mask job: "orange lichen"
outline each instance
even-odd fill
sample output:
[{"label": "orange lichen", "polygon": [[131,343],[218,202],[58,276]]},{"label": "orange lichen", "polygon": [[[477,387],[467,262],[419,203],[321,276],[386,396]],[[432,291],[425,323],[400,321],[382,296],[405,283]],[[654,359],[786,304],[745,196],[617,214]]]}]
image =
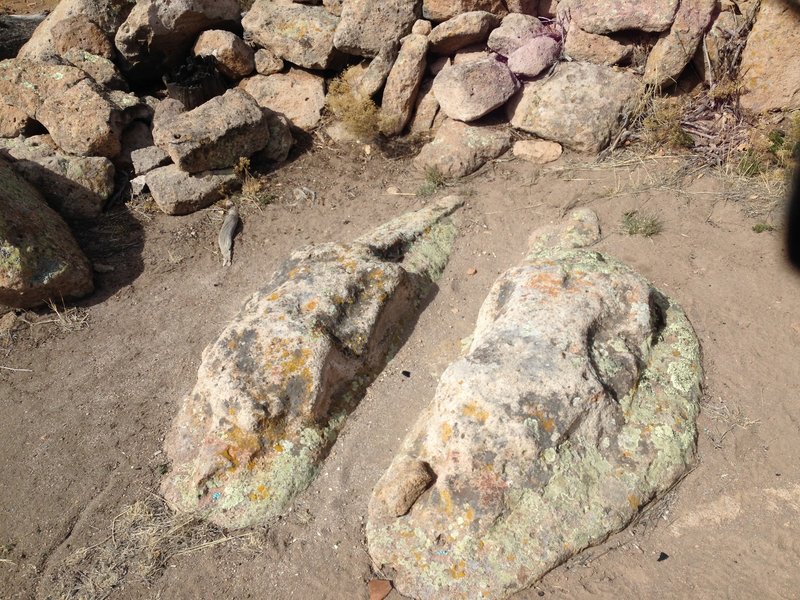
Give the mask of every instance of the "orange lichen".
[{"label": "orange lichen", "polygon": [[262,501],[268,499],[270,495],[269,491],[265,485],[261,484],[252,492],[248,496],[251,501]]},{"label": "orange lichen", "polygon": [[452,427],[449,423],[445,422],[441,424],[441,437],[443,442],[448,442],[452,435],[453,431]]},{"label": "orange lichen", "polygon": [[636,495],[632,494],[628,495],[628,500],[629,504],[633,510],[638,510],[640,503],[639,499]]},{"label": "orange lichen", "polygon": [[453,579],[460,579],[466,577],[465,567],[466,565],[464,561],[460,561],[450,567],[449,571],[450,575]]},{"label": "orange lichen", "polygon": [[439,494],[442,501],[443,509],[448,516],[453,514],[454,505],[451,494],[447,488],[443,488]]},{"label": "orange lichen", "polygon": [[482,424],[485,423],[489,416],[489,414],[485,409],[479,408],[475,402],[471,402],[464,406],[462,411],[465,416],[471,417]]},{"label": "orange lichen", "polygon": [[319,303],[316,299],[308,301],[304,306],[303,309],[307,312],[311,312],[317,308],[319,304]]},{"label": "orange lichen", "polygon": [[527,282],[528,287],[539,289],[551,296],[556,296],[563,290],[563,281],[562,277],[554,275],[550,273],[543,272],[534,274]]}]

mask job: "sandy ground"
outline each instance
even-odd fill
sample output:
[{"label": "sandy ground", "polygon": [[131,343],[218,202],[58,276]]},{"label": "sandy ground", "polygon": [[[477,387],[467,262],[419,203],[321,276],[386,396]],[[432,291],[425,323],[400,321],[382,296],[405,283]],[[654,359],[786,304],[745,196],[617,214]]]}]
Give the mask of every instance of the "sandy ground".
[{"label": "sandy ground", "polygon": [[[371,387],[347,423],[321,473],[286,517],[237,539],[207,538],[215,544],[170,557],[164,570],[145,582],[133,565],[110,565],[126,575],[109,597],[104,594],[104,565],[77,561],[80,548],[120,544],[119,519],[135,501],[153,497],[165,466],[161,443],[182,398],[193,386],[202,350],[290,252],[304,243],[351,239],[394,216],[424,205],[419,197],[386,195],[389,186],[413,193],[422,182],[404,160],[317,148],[276,172],[267,189],[278,198],[267,208],[245,205],[232,268],[223,269],[215,245],[223,211],[215,208],[186,217],[168,217],[123,206],[81,230],[79,237],[88,254],[108,272],[97,274],[98,291],[69,316],[87,320],[77,331],[65,331],[56,323],[20,327],[0,351],[0,365],[31,371],[0,371],[0,595],[4,598],[61,597],[83,585],[84,598],[178,598],[366,599],[366,581],[376,576],[365,548],[364,527],[369,494],[422,408],[432,399],[439,375],[456,356],[495,277],[522,258],[530,231],[580,205],[597,210],[605,235],[598,248],[628,262],[683,305],[702,341],[707,382],[699,429],[698,465],[670,495],[646,511],[639,523],[547,575],[535,588],[518,593],[514,600],[540,598],[797,598],[800,582],[800,412],[797,362],[800,339],[800,277],[784,265],[780,232],[754,233],[743,203],[731,201],[725,182],[703,172],[675,176],[678,163],[668,158],[582,169],[570,165],[583,159],[567,156],[546,170],[517,161],[500,161],[443,193],[463,192],[469,203],[457,216],[460,232],[449,266],[408,341]],[[624,211],[650,209],[662,219],[665,231],[650,239],[627,236],[618,230]],[[289,190],[301,184],[319,192],[317,203],[295,203]]]},{"label": "sandy ground", "polygon": [[52,10],[57,5],[59,0],[0,0],[0,13],[5,12],[12,14],[33,14]]}]

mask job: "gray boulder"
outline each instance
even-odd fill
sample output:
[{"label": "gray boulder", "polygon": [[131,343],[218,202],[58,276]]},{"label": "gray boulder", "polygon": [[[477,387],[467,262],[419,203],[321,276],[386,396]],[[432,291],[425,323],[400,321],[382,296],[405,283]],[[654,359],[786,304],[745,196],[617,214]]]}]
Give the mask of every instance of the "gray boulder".
[{"label": "gray boulder", "polygon": [[485,42],[491,31],[500,24],[500,19],[494,14],[484,11],[474,11],[460,14],[438,25],[430,32],[429,39],[431,49],[435,54],[450,55],[461,48],[471,45]]},{"label": "gray boulder", "polygon": [[519,83],[506,65],[493,56],[456,64],[442,70],[434,80],[433,91],[443,113],[452,119],[468,122],[476,120],[505,104],[519,88]]},{"label": "gray boulder", "polygon": [[584,31],[597,34],[605,34],[629,30],[653,32],[661,32],[669,29],[673,22],[680,0],[612,0],[562,0],[557,7],[562,21],[567,14]]},{"label": "gray boulder", "polygon": [[334,36],[334,45],[344,53],[370,57],[377,55],[387,45],[398,41],[410,32],[419,15],[419,0],[344,0],[341,17]]},{"label": "gray boulder", "polygon": [[422,0],[422,11],[424,18],[437,22],[446,21],[460,14],[475,11],[483,11],[492,13],[500,17],[505,16],[508,11],[505,0]]},{"label": "gray boulder", "polygon": [[465,176],[477,170],[488,161],[499,156],[511,147],[511,133],[506,127],[469,125],[458,121],[446,120],[439,128],[433,140],[424,146],[414,161],[414,166],[423,172],[433,168],[447,178],[456,178]]},{"label": "gray boulder", "polygon": [[641,80],[632,74],[615,70],[609,67],[587,63],[558,63],[553,76],[544,79],[525,83],[522,90],[507,104],[507,115],[512,126],[543,138],[556,141],[575,150],[587,152],[597,152],[606,147],[617,132],[624,116],[632,107],[642,89]]},{"label": "gray boulder", "polygon": [[182,170],[192,173],[231,167],[242,157],[248,157],[267,146],[269,138],[268,117],[253,97],[244,90],[236,88],[210,100],[193,110],[177,115],[169,124],[155,128],[153,134],[155,145],[165,151]]},{"label": "gray boulder", "polygon": [[85,296],[93,291],[92,269],[90,264],[78,246],[67,225],[55,211],[48,207],[44,199],[35,188],[14,171],[8,162],[0,158],[0,305],[18,308],[31,308],[55,300]]},{"label": "gray boulder", "polygon": [[671,489],[694,463],[702,374],[699,343],[682,309],[627,266],[608,256],[581,248],[600,239],[596,215],[584,209],[563,224],[545,228],[534,235],[527,259],[498,278],[480,311],[468,353],[445,369],[430,405],[420,416],[393,462],[373,490],[366,529],[369,551],[377,569],[393,573],[393,585],[405,596],[431,600],[504,599],[529,586],[559,564],[628,525],[644,505]]},{"label": "gray boulder", "polygon": [[160,209],[168,215],[186,215],[207,207],[221,199],[227,194],[238,188],[240,181],[232,169],[209,171],[191,174],[182,170],[173,164],[151,170],[143,176],[153,198]]},{"label": "gray boulder", "polygon": [[194,389],[186,396],[164,445],[172,466],[161,485],[163,496],[180,510],[193,512],[229,529],[262,523],[288,510],[296,496],[308,486],[366,386],[381,370],[397,336],[418,311],[419,304],[446,265],[456,230],[447,217],[462,203],[452,196],[438,204],[400,217],[349,244],[326,243],[295,251],[265,287],[254,294],[215,341],[205,349]]},{"label": "gray boulder", "polygon": [[313,69],[329,69],[341,57],[334,46],[334,35],[339,19],[320,6],[308,6],[300,4],[282,4],[266,0],[257,0],[242,21],[246,36],[258,45],[270,51],[276,56],[302,67]]}]

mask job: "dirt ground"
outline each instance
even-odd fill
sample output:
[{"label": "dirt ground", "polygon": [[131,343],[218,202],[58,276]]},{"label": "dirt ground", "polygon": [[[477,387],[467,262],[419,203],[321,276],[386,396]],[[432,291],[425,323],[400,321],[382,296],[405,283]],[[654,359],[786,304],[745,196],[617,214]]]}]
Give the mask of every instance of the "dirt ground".
[{"label": "dirt ground", "polygon": [[0,0],[0,13],[7,12],[11,14],[34,14],[52,10],[57,5],[59,0]]},{"label": "dirt ground", "polygon": [[[596,166],[575,155],[543,168],[504,158],[439,194],[461,192],[469,199],[457,216],[460,233],[444,276],[407,342],[379,376],[348,421],[321,473],[285,518],[255,530],[225,533],[180,522],[169,531],[186,537],[169,547],[147,547],[164,569],[146,569],[130,546],[146,546],[147,514],[131,532],[132,512],[153,501],[165,463],[161,445],[183,395],[193,387],[202,350],[292,250],[304,244],[351,239],[402,212],[424,206],[425,198],[385,193],[392,185],[411,195],[423,182],[405,159],[389,159],[380,152],[347,151],[319,145],[273,174],[266,185],[275,202],[265,207],[243,204],[243,230],[236,239],[233,266],[224,270],[215,243],[223,212],[217,207],[185,217],[169,217],[146,210],[140,203],[120,207],[79,230],[80,241],[99,269],[96,293],[59,318],[47,312],[23,317],[36,325],[23,324],[0,340],[0,366],[0,387],[0,595],[4,598],[179,598],[367,599],[366,582],[377,575],[366,551],[364,528],[368,497],[422,408],[432,399],[439,375],[458,354],[494,278],[522,258],[530,231],[580,205],[597,210],[605,233],[597,248],[628,262],[684,306],[703,344],[706,384],[699,430],[697,467],[664,499],[646,510],[638,523],[548,574],[538,585],[514,598],[797,598],[800,583],[800,412],[797,362],[800,339],[800,276],[785,266],[780,231],[755,233],[750,209],[759,204],[728,180],[667,157],[610,161]],[[648,209],[663,221],[663,232],[649,239],[620,232],[624,212]],[[294,201],[290,190],[302,185],[318,192],[316,203]]]}]

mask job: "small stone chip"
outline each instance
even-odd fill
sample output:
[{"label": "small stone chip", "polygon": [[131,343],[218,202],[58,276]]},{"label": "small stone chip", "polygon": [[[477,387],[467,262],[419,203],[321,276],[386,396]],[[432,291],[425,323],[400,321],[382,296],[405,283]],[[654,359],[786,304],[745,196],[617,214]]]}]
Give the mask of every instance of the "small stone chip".
[{"label": "small stone chip", "polygon": [[368,584],[369,600],[383,600],[392,591],[392,585],[390,581],[382,579],[373,579]]}]

